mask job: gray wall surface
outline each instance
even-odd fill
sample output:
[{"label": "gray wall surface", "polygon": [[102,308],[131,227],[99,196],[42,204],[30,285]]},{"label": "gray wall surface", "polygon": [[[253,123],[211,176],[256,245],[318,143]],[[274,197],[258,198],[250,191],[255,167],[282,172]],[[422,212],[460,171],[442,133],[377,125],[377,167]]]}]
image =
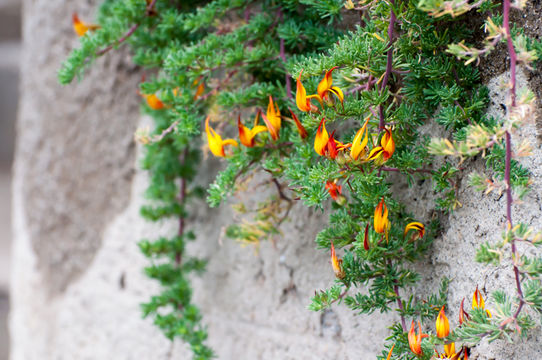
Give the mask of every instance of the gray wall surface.
[{"label": "gray wall surface", "polygon": [[[109,54],[96,63],[81,82],[65,87],[58,85],[56,75],[60,63],[78,42],[71,29],[70,16],[75,9],[86,18],[92,18],[92,2],[68,2],[57,0],[26,0],[24,4],[24,13],[21,97],[13,188],[14,244],[11,295],[13,309],[11,314],[12,360],[189,359],[188,351],[182,343],[171,344],[150,321],[141,319],[139,304],[157,291],[157,284],[144,276],[142,270],[147,263],[136,244],[139,239],[174,232],[176,223],[149,224],[139,217],[147,177],[136,167],[141,150],[133,143],[132,135],[137,126],[150,122],[139,115],[139,99],[135,92],[141,74],[132,66],[125,50]],[[282,229],[284,236],[276,238],[276,247],[270,242],[263,242],[258,253],[223,237],[223,228],[232,221],[231,208],[208,209],[203,202],[193,207],[188,224],[196,230],[199,240],[189,246],[188,252],[209,259],[208,271],[200,278],[195,278],[195,303],[201,306],[210,336],[209,342],[221,359],[308,359],[374,359],[380,350],[395,314],[356,316],[343,305],[322,314],[310,312],[306,308],[315,290],[329,287],[334,282],[328,255],[315,249],[314,239],[328,219],[297,204]],[[424,261],[413,266],[423,277],[414,295],[419,296],[435,291],[442,276],[452,278],[449,297],[451,326],[457,326],[457,313],[462,297],[469,298],[477,285],[486,293],[502,287],[512,295],[515,291],[510,264],[497,269],[474,263],[475,250],[482,241],[498,240],[505,220],[505,200],[496,194],[485,196],[468,187],[465,180],[459,188],[459,200],[463,206],[449,216],[442,217],[445,229]],[[523,202],[514,205],[514,219],[542,227],[542,148],[537,138],[538,130],[534,121],[513,135],[516,145],[522,137],[529,139],[534,147],[534,156],[522,160],[533,173],[533,189]],[[474,348],[470,359],[489,360],[542,359],[541,333],[538,327],[530,336],[514,345],[499,341]],[[425,204],[435,196],[427,182],[414,188],[398,185],[394,189],[397,197],[409,200],[410,208],[420,219],[429,219],[435,212]],[[502,86],[509,74],[497,72],[486,77],[494,101],[489,111],[498,112],[506,91]],[[539,93],[535,72],[520,71],[519,86],[529,86]],[[201,168],[200,181],[207,184],[216,173],[217,161],[209,161]],[[465,162],[465,173],[483,169],[483,160]],[[426,130],[433,134],[444,129],[431,127]]]}]

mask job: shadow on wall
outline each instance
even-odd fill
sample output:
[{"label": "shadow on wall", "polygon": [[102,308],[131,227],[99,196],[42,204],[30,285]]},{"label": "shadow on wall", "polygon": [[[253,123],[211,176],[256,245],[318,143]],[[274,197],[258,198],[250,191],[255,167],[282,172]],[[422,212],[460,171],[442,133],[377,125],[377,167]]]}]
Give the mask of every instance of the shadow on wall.
[{"label": "shadow on wall", "polygon": [[9,276],[11,229],[11,167],[14,149],[15,127],[18,100],[19,58],[21,43],[21,7],[20,0],[0,0],[0,200],[0,327],[0,360],[7,360],[9,355],[9,339],[7,325],[7,321],[9,309]]}]

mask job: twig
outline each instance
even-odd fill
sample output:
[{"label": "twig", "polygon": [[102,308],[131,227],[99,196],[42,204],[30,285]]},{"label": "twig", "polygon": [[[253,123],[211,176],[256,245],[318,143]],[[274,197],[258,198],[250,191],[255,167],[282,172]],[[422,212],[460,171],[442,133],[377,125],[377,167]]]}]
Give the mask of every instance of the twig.
[{"label": "twig", "polygon": [[[510,58],[510,69],[511,87],[510,92],[512,108],[516,106],[516,69],[517,55],[514,48],[511,35],[509,17],[510,9],[511,5],[510,0],[503,0],[503,24],[507,39],[507,45]],[[511,135],[509,131],[506,131],[505,138],[506,151],[505,164],[506,199],[506,213],[508,230],[513,228],[512,215],[512,202],[513,204],[511,181],[511,164],[512,152]],[[520,302],[516,311],[513,317],[514,322],[517,319],[525,303],[521,283],[519,269],[517,263],[518,255],[516,246],[515,237],[511,238],[511,249],[517,293]]]},{"label": "twig", "polygon": [[[381,93],[384,91],[387,85],[389,77],[392,72],[393,60],[393,48],[392,46],[394,42],[394,27],[396,20],[396,15],[393,10],[393,6],[395,5],[395,0],[390,0],[390,16],[388,28],[388,37],[389,41],[387,54],[387,58],[386,69],[383,80],[380,86]],[[385,123],[384,112],[382,104],[379,104],[379,130],[381,131],[385,128]]]},{"label": "twig", "polygon": [[[180,185],[178,202],[183,208],[185,203],[186,195],[186,180],[183,176],[180,179]],[[178,230],[178,236],[181,237],[183,236],[185,227],[185,222],[184,215],[180,213],[179,217]],[[175,253],[175,262],[178,268],[180,267],[182,259],[182,253],[183,252],[179,251]],[[189,153],[189,149],[190,148],[186,147],[181,157],[180,161],[185,163]]]},{"label": "twig", "polygon": [[[106,53],[112,49],[115,45],[119,45],[126,41],[139,27],[141,23],[137,23],[133,25],[132,25],[126,33],[113,44],[111,44],[104,48],[96,52],[96,56],[100,56]],[[149,16],[152,12],[152,10],[157,1],[158,0],[154,0],[146,7],[145,16]]]}]

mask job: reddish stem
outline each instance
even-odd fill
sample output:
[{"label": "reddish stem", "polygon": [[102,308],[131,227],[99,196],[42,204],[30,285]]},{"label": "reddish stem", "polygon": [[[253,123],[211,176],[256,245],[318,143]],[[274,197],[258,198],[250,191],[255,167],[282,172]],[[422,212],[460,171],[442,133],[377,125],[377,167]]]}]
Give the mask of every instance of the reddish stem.
[{"label": "reddish stem", "polygon": [[[511,35],[509,17],[511,4],[509,0],[503,0],[503,25],[507,39],[507,44],[510,60],[510,75],[511,87],[510,91],[511,101],[511,109],[516,106],[516,71],[517,55],[514,48]],[[512,202],[513,204],[511,181],[511,168],[512,152],[511,135],[508,130],[505,135],[505,144],[506,148],[505,167],[506,197],[507,202],[506,207],[507,226],[509,231],[513,228],[512,215]],[[516,262],[518,257],[516,245],[515,237],[512,237],[511,244],[511,248],[515,279],[518,296],[520,302],[513,317],[514,321],[519,315],[525,302],[524,301],[519,269]]]},{"label": "reddish stem", "polygon": [[[136,30],[137,30],[140,25],[140,23],[135,23],[137,24],[132,25],[126,33],[113,44],[111,44],[104,48],[96,52],[96,56],[100,56],[104,54],[113,49],[114,45],[119,45],[126,41],[129,37],[131,37]],[[152,10],[156,4],[157,0],[153,0],[146,8],[145,16],[149,16],[152,12]]]},{"label": "reddish stem", "polygon": [[[186,180],[183,176],[180,179],[180,185],[178,202],[183,208],[185,202],[186,194]],[[178,230],[178,236],[181,237],[183,236],[185,227],[185,221],[184,216],[182,213],[179,217]],[[182,257],[182,252],[178,251],[175,255],[175,263],[179,268],[181,263]],[[189,149],[190,148],[186,147],[182,155],[180,161],[185,162],[189,154]]]},{"label": "reddish stem", "polygon": [[[387,60],[385,73],[380,87],[381,93],[385,90],[390,76],[392,72],[393,58],[393,48],[392,46],[394,42],[394,27],[396,20],[396,15],[393,10],[395,2],[394,0],[390,0],[390,18],[388,28],[388,35],[389,41],[387,55]],[[385,121],[384,112],[382,104],[379,107],[379,130],[382,131],[385,126]]]}]

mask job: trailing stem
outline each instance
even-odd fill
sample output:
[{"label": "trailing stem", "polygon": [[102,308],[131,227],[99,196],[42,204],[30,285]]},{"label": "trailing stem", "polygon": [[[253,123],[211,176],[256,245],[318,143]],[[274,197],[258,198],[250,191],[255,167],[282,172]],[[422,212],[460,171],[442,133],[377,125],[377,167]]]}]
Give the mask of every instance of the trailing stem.
[{"label": "trailing stem", "polygon": [[[511,110],[516,106],[516,71],[517,55],[514,48],[511,36],[509,17],[510,9],[511,5],[510,0],[503,0],[503,25],[506,33],[508,50],[510,59],[510,83]],[[513,228],[512,215],[512,205],[513,201],[511,183],[511,166],[512,150],[511,135],[508,130],[505,135],[505,146],[506,150],[505,161],[506,203],[507,226],[509,230]],[[524,304],[523,294],[520,277],[520,272],[517,263],[518,255],[516,246],[515,237],[511,238],[511,253],[513,263],[516,286],[519,299],[519,305],[513,317],[514,321],[518,317]]]},{"label": "trailing stem", "polygon": [[[381,92],[385,91],[390,76],[392,72],[393,58],[393,48],[392,46],[394,42],[394,27],[396,20],[396,15],[393,10],[393,7],[395,3],[394,0],[390,0],[390,16],[388,28],[388,34],[389,42],[388,46],[386,68],[381,86]],[[385,120],[383,106],[381,103],[379,106],[379,130],[382,131],[385,126]]]}]

